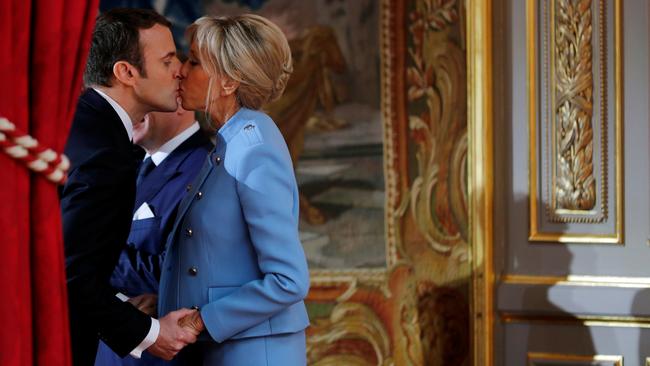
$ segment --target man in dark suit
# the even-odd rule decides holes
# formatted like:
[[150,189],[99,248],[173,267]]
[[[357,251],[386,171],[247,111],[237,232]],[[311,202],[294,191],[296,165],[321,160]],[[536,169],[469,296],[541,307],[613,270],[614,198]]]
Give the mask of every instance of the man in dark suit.
[[84,78],[87,89],[79,99],[75,116],[69,134],[65,152],[72,162],[67,182],[60,192],[64,238],[73,360],[75,366],[90,365],[94,363],[99,337],[121,357],[130,354],[138,358],[145,349],[157,357],[170,359],[185,346],[196,341],[196,334],[180,327],[178,321],[192,310],[181,309],[158,320],[151,317],[115,296],[117,291],[110,285],[109,279],[127,240],[131,223],[135,198],[136,158],[131,140],[134,126],[141,123],[146,113],[153,111],[175,111],[177,106],[179,63],[168,20],[152,11],[133,9],[113,9],[97,17]]
[[[187,186],[191,183],[203,164],[213,146],[194,118],[194,113],[179,107],[177,111],[169,113],[153,112],[146,115],[145,121],[134,130],[134,142],[143,147],[147,154],[139,170],[136,189],[135,210],[127,245],[120,255],[119,262],[111,277],[111,285],[129,298],[131,302],[141,310],[155,317],[158,289],[165,242],[174,222],[178,205],[187,191]],[[172,364],[145,354],[140,360],[129,357],[122,359],[109,349],[104,343],[100,342],[95,366],[108,366],[165,365]]]

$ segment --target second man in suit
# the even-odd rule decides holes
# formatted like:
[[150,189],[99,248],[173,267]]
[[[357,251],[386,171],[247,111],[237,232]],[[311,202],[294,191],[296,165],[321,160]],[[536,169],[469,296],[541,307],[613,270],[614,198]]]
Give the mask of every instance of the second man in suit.
[[[213,146],[209,139],[195,120],[194,113],[179,107],[176,112],[152,112],[145,117],[145,121],[134,129],[134,142],[145,149],[146,155],[139,169],[137,179],[134,215],[126,248],[121,252],[118,264],[111,277],[111,285],[120,291],[121,296],[129,297],[131,303],[150,315],[155,316],[159,281],[165,240],[171,229],[176,216],[177,207]],[[110,350],[105,344],[100,343],[95,366],[124,365],[172,365],[174,361],[167,362],[145,353],[140,360],[128,356],[123,359]]]

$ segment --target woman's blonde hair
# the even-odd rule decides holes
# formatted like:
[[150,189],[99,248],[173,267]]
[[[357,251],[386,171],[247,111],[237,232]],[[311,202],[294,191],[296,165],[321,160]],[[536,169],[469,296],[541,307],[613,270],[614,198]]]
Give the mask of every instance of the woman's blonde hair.
[[[195,21],[187,30],[187,37],[190,42],[195,42],[199,52],[197,56],[203,67],[210,76],[227,77],[240,83],[236,95],[243,108],[260,109],[263,105],[279,98],[285,89],[289,76],[293,70],[291,52],[286,38],[283,33],[274,23],[258,15],[246,14],[238,16],[202,17]],[[212,81],[207,94],[208,103],[210,100]]]

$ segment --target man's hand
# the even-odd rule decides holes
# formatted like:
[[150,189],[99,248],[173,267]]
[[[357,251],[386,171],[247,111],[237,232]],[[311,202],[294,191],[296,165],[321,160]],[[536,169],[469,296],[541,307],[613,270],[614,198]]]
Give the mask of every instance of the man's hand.
[[183,308],[168,314],[159,320],[160,324],[160,330],[156,342],[147,349],[152,355],[166,360],[170,360],[181,350],[187,345],[195,342],[199,333],[189,328],[184,328],[179,325],[179,320],[184,317],[193,313],[193,310]]
[[157,317],[157,303],[158,299],[157,295],[153,294],[143,294],[138,296],[130,298],[130,299],[126,301],[130,303],[134,306],[139,310],[143,312],[152,317]]
[[183,327],[194,332],[198,333],[202,332],[205,328],[204,322],[203,322],[199,311],[195,310],[192,313],[180,319],[179,324]]

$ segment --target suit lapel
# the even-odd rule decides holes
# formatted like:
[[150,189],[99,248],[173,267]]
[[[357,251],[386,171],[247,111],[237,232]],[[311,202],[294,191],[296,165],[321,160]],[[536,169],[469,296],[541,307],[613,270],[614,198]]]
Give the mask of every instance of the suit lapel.
[[176,176],[183,173],[183,162],[193,153],[195,149],[205,145],[208,140],[201,131],[197,131],[170,153],[168,157],[147,176],[144,179],[138,188],[135,209],[139,207],[145,202],[150,202],[160,191],[164,185]]
[[145,178],[137,189],[135,209],[139,208],[144,202],[151,202],[156,195],[162,188],[166,184],[176,175],[178,175],[177,166],[171,166],[168,164],[164,164],[168,161],[166,158],[161,165],[157,167],[147,176]]

